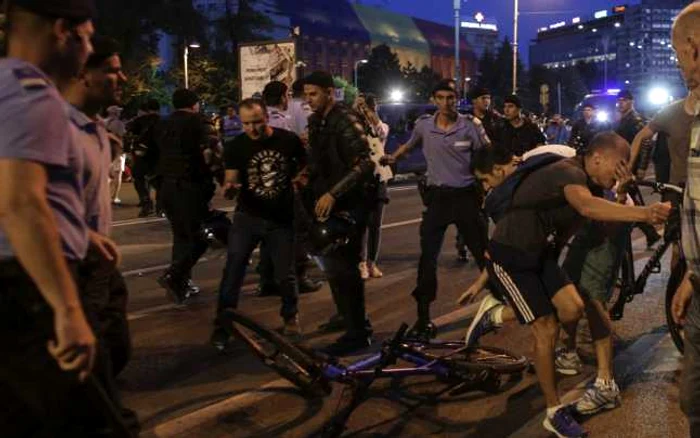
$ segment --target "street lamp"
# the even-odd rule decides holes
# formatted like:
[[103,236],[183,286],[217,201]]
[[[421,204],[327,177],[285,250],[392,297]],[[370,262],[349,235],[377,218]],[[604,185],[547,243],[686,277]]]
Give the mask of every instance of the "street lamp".
[[461,76],[460,75],[460,18],[461,0],[454,0],[453,7],[454,5],[455,32],[455,65],[454,76],[457,86],[461,86],[460,81]]
[[196,49],[200,48],[200,44],[196,42],[192,42],[194,43],[185,44],[184,53],[184,71],[185,89],[189,89],[188,65],[189,49],[191,48]]
[[364,64],[368,63],[368,59],[363,59],[356,61],[354,64],[354,84],[355,88],[359,90],[358,85],[358,67],[360,64]]
[[513,45],[513,60],[512,71],[513,81],[512,86],[513,94],[516,94],[517,90],[517,68],[518,46],[518,34],[519,2],[518,0],[514,0],[514,22]]

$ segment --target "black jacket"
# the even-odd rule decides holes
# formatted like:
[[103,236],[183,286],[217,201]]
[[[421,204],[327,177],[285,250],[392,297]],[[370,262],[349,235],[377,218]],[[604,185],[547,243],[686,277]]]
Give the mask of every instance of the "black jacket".
[[569,145],[580,151],[584,151],[587,149],[588,145],[595,135],[601,132],[609,130],[610,128],[609,124],[603,122],[599,122],[595,119],[588,123],[583,118],[576,121],[573,125],[569,141]]
[[369,145],[362,126],[355,115],[342,104],[335,104],[324,119],[315,113],[310,116],[308,125],[310,150],[308,166],[309,176],[308,194],[315,201],[328,192],[337,200],[333,211],[347,211],[361,208],[366,202],[368,186],[373,180],[374,163],[370,159]]
[[615,132],[624,138],[631,144],[637,134],[646,124],[645,119],[637,112],[633,110],[621,118],[615,129]]
[[154,134],[159,153],[159,158],[156,170],[157,175],[166,178],[185,179],[199,183],[211,183],[213,176],[204,159],[203,150],[207,147],[209,142],[208,129],[200,115],[184,111],[175,111],[168,119],[162,120],[156,125]]
[[524,118],[524,124],[518,128],[514,127],[509,121],[504,121],[496,139],[496,144],[507,149],[516,156],[521,156],[526,152],[540,145],[546,144],[546,138],[538,126]]

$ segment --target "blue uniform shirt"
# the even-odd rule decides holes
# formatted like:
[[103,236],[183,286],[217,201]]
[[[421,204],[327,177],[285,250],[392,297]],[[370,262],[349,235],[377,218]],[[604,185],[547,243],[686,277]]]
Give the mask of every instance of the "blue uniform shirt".
[[490,141],[481,122],[472,116],[459,114],[455,124],[446,132],[436,125],[437,114],[435,115],[424,115],[417,120],[415,127],[407,144],[411,150],[420,144],[427,162],[428,185],[458,188],[468,187],[475,183],[475,178],[470,169],[471,158],[474,151],[488,145]]
[[[72,140],[67,109],[62,98],[47,76],[36,67],[22,60],[6,58],[0,61],[0,159],[25,160],[40,163],[45,167],[48,179],[47,186],[47,198],[54,215],[62,242],[64,255],[71,260],[81,260],[86,256],[88,241],[82,185],[83,153]],[[12,258],[14,254],[4,230],[0,229],[0,259]]]
[[109,182],[109,172],[111,164],[111,149],[107,130],[102,120],[93,120],[72,105],[65,103],[68,107],[71,121],[71,129],[73,140],[83,152],[85,169],[83,175],[83,180],[86,214],[86,221],[89,228],[103,235],[110,235],[112,212]]
[[267,110],[269,122],[268,121],[269,126],[274,128],[283,129],[289,131],[293,131],[290,118],[282,111],[276,108],[267,107]]

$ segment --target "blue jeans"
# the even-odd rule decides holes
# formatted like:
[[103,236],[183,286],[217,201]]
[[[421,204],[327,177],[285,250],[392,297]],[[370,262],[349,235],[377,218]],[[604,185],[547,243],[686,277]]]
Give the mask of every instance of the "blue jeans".
[[251,255],[259,243],[263,242],[273,256],[272,261],[275,282],[280,286],[280,293],[282,297],[281,316],[285,319],[293,317],[298,313],[298,291],[294,266],[295,259],[294,254],[295,246],[293,225],[279,223],[261,218],[242,211],[236,211],[233,216],[232,224],[229,235],[227,258],[220,286],[218,308],[219,312],[227,308],[237,308],[242,284],[246,273],[246,269]]

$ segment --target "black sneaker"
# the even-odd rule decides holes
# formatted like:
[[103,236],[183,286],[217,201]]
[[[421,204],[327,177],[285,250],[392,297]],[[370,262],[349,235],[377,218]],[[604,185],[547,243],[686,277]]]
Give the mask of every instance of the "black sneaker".
[[201,290],[200,287],[193,283],[192,279],[188,279],[185,283],[185,287],[188,295],[189,297],[194,296],[200,294]]
[[222,328],[215,328],[210,338],[210,343],[216,350],[220,352],[224,352],[230,340],[231,336],[227,331]]
[[329,345],[320,351],[331,356],[341,356],[353,353],[371,346],[372,341],[370,336],[350,336],[346,334],[337,339],[334,343]]
[[345,330],[347,327],[344,320],[341,316],[336,314],[331,317],[327,322],[322,324],[318,327],[318,331],[322,333],[329,333],[341,331]]
[[405,338],[415,340],[422,342],[427,342],[431,339],[435,338],[437,334],[437,329],[435,325],[430,321],[424,321],[418,320],[410,329],[407,334]]
[[260,297],[279,296],[280,294],[278,288],[273,284],[259,284],[254,293],[255,296]]
[[166,273],[157,279],[158,284],[165,289],[168,297],[176,304],[183,304],[189,296],[186,287],[185,283],[181,281],[177,281],[170,273]]
[[299,288],[299,293],[302,294],[317,292],[323,286],[323,282],[313,280],[308,277],[300,277],[298,286]]

